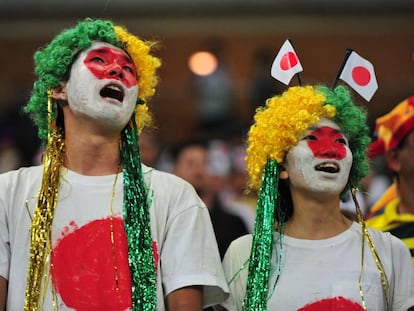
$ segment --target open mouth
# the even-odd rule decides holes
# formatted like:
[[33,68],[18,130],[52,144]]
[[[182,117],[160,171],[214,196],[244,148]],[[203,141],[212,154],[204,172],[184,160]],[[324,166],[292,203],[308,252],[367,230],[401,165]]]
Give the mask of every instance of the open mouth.
[[123,89],[118,86],[114,84],[110,84],[101,89],[100,93],[100,97],[101,96],[105,98],[110,98],[115,99],[120,102],[122,103],[124,97],[124,93]]
[[329,162],[324,162],[326,163],[322,163],[315,166],[315,170],[324,172],[329,173],[338,173],[340,170],[339,166],[335,163]]

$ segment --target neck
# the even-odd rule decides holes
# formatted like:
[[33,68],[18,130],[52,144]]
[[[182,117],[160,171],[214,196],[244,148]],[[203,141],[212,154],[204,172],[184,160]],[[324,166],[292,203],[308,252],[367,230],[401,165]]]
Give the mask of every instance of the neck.
[[68,134],[65,138],[65,152],[64,165],[69,169],[83,175],[89,175],[93,176],[114,174],[119,172],[120,166],[119,135],[115,136],[81,135],[74,137]]
[[414,214],[414,184],[411,184],[406,180],[401,179],[397,181],[397,187],[398,195],[400,199],[400,202],[398,208],[398,212],[401,213],[405,213]]
[[309,195],[302,193],[296,193],[292,192],[292,198],[294,207],[292,216],[286,223],[286,227],[285,231],[286,235],[296,238],[305,239],[312,239],[312,240],[329,238],[337,235],[347,230],[352,223],[352,221],[345,217],[342,213],[339,206],[340,201],[338,195]]

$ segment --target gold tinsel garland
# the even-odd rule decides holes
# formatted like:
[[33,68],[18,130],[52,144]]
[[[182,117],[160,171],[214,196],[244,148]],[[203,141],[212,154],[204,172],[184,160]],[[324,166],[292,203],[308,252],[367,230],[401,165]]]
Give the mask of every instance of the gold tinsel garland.
[[51,95],[51,90],[48,93],[48,139],[43,160],[44,165],[42,182],[36,207],[34,213],[31,228],[31,238],[29,264],[26,288],[26,296],[24,306],[24,311],[29,311],[42,310],[46,292],[45,284],[49,277],[49,265],[51,246],[51,233],[54,213],[57,203],[60,180],[60,170],[63,161],[62,157],[64,150],[64,142],[61,134],[56,128],[52,121],[53,105]]

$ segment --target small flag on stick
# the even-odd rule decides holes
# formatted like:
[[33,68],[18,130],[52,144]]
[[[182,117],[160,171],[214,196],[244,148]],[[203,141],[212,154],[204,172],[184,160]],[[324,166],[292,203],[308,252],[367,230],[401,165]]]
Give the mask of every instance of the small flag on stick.
[[370,101],[372,97],[375,93],[378,88],[377,82],[373,65],[370,62],[359,55],[354,51],[348,50],[342,66],[341,66],[339,78],[344,81],[358,93],[367,101]]
[[[286,85],[290,85],[289,84],[294,75],[300,73],[303,69],[295,51],[289,39],[287,39],[282,46],[274,60],[271,69],[271,76],[277,80],[280,81]],[[301,85],[300,76],[298,75],[299,83]]]

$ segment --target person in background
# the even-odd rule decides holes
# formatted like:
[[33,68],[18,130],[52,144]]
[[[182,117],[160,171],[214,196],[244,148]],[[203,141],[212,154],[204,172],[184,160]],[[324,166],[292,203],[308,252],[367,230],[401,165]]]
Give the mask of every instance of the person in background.
[[139,136],[139,141],[141,160],[144,165],[154,168],[158,168],[158,164],[159,158],[161,154],[161,143],[157,133],[149,129],[144,129]]
[[216,237],[220,254],[222,258],[225,252],[232,241],[237,238],[248,233],[246,226],[241,218],[225,210],[219,197],[218,191],[220,190],[217,186],[217,176],[212,176],[209,167],[208,143],[201,139],[192,139],[176,144],[172,149],[172,157],[174,162],[173,167],[173,173],[187,181],[194,186],[198,194],[206,205],[209,211]]
[[[233,141],[228,142],[228,149],[226,156],[229,162],[229,167],[226,176],[226,189],[221,194],[221,199],[223,203],[223,207],[228,211],[242,218],[247,228],[249,233],[253,232],[255,216],[256,193],[251,191],[246,191],[248,178],[245,161],[246,151],[246,147],[244,143],[240,141]],[[222,161],[219,156],[216,162]]]
[[46,146],[42,165],[23,168],[0,175],[0,310],[182,310],[194,311],[221,301],[227,296],[228,289],[224,277],[208,211],[190,184],[172,175],[145,166],[140,162],[139,133],[151,120],[147,103],[155,91],[160,60],[152,54],[155,43],[141,40],[123,27],[106,20],[95,20],[87,18],[72,28],[66,29],[34,55],[37,77],[29,103],[24,107],[38,127],[38,134]]
[[217,308],[231,311],[248,310],[407,310],[414,305],[414,272],[407,247],[393,235],[372,229],[367,229],[359,211],[359,223],[351,220],[341,213],[340,198],[351,189],[353,193],[368,170],[366,151],[369,139],[365,112],[353,104],[349,91],[343,86],[338,86],[333,90],[325,86],[308,86],[289,87],[282,95],[270,98],[263,109],[258,109],[249,132],[246,163],[249,176],[249,188],[259,189],[254,233],[235,240],[228,249],[222,263],[230,286],[230,297]]
[[414,265],[414,95],[404,100],[395,107],[388,113],[376,120],[376,140],[371,143],[369,150],[369,156],[373,158],[383,155],[385,155],[388,167],[393,176],[393,183],[385,193],[372,207],[367,221],[367,225],[378,230],[387,231],[399,238],[407,245],[410,250]]

